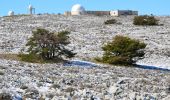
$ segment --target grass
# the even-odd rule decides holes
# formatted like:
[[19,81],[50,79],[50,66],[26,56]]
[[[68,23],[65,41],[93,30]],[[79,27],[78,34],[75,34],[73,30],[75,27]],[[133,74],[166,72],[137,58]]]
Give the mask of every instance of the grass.
[[97,57],[93,58],[93,60],[90,60],[95,63],[102,64],[110,66],[118,66],[121,67],[119,66],[124,67],[136,67],[136,64],[129,65],[119,64],[110,64],[102,61],[101,57]]
[[65,60],[58,58],[48,59],[44,59],[38,55],[36,54],[19,54],[18,57],[20,58],[20,62],[21,61],[33,63],[38,63],[42,64],[47,63],[56,63],[65,62]]
[[38,63],[42,64],[47,63],[55,63],[64,62],[64,60],[60,59],[55,58],[57,59],[48,60],[44,60],[35,55],[30,55],[32,56],[25,54],[0,54],[0,59],[12,60],[19,61],[27,62],[32,63]]
[[18,60],[16,61],[20,60],[20,56],[19,58],[18,54],[0,54],[0,59],[13,60]]

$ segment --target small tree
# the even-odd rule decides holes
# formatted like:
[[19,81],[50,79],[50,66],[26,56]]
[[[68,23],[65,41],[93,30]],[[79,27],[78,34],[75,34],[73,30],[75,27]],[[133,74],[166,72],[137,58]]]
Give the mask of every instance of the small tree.
[[158,25],[158,21],[154,16],[150,16],[144,15],[146,16],[135,16],[133,22],[134,25]]
[[109,19],[111,20],[107,20],[103,23],[107,25],[108,24],[114,24],[118,22],[114,19]]
[[97,60],[104,62],[105,63],[106,63],[118,65],[130,65],[134,64],[137,60],[144,56],[144,50],[143,50],[146,46],[146,44],[140,42],[140,41],[133,39],[128,38],[130,37],[119,36],[115,36],[117,37],[114,37],[112,42],[106,43],[108,44],[102,47],[102,48],[104,51],[103,57],[100,59]]
[[38,29],[35,31],[33,31],[33,35],[29,40],[26,45],[27,46],[29,46],[28,50],[30,58],[33,56],[34,56],[33,58],[38,55],[40,57],[44,60],[48,60],[57,59],[55,58],[59,59],[63,59],[63,57],[67,57],[69,58],[74,57],[75,53],[74,53],[70,50],[69,50],[64,47],[70,43],[68,40],[69,37],[68,36],[69,32],[68,31],[64,31],[57,33],[49,32],[48,30],[42,29]]

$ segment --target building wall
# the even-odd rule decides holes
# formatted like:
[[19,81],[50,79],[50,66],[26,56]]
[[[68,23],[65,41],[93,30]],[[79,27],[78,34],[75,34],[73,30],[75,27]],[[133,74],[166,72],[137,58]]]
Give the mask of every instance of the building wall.
[[106,15],[110,15],[110,11],[93,11],[79,12],[78,11],[76,12],[77,11],[72,12],[74,11],[70,12],[66,11],[65,13],[64,11],[64,15],[68,16],[71,15],[95,15],[99,16]]
[[71,14],[71,12],[67,11],[65,12],[64,13],[65,16],[70,16]]
[[110,11],[86,11],[86,14],[91,15],[95,15],[99,16],[106,15],[110,15]]
[[116,11],[110,11],[110,15],[113,16],[119,16],[119,14],[118,10],[114,10]]
[[68,12],[68,11],[63,14],[67,16],[74,15],[95,15],[99,16],[106,15],[116,16],[127,15],[138,15],[138,11],[126,10],[114,10],[112,11],[93,11],[79,12],[80,11],[74,12]]
[[133,13],[132,11],[133,15],[138,15],[138,11],[133,11]]
[[126,10],[114,10],[116,11],[111,11],[110,14],[111,16],[115,16],[128,15],[138,15],[138,11]]
[[72,10],[71,15],[85,15],[86,13],[86,12],[74,11],[73,12]]

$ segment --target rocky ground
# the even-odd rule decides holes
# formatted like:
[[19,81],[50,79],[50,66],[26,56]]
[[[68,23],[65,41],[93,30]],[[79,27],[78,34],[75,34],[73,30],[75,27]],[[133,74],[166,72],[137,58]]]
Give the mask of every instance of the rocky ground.
[[[71,100],[135,100],[158,100],[170,100],[170,73],[167,71],[153,70],[149,70],[137,68],[121,67],[99,64],[95,67],[89,68],[84,68],[77,66],[65,66],[62,64],[32,64],[10,60],[0,59],[0,100],[20,100],[24,99],[29,100]],[[144,59],[138,62],[138,64],[158,66],[165,68],[170,68],[170,17],[157,17],[163,25],[155,26],[135,26],[132,24],[133,16],[115,17],[119,23],[112,25],[103,25],[104,21],[113,17],[107,16],[99,17],[101,16],[68,16],[68,17],[60,15],[34,15],[32,16],[26,16],[4,17],[0,18],[0,53],[3,54],[9,53],[18,54],[24,47],[28,38],[32,35],[31,31],[37,28],[44,28],[53,31],[67,30],[71,32],[70,37],[72,43],[68,46],[73,49],[77,54],[74,59],[78,59],[90,61],[97,56],[101,56],[103,52],[101,46],[112,39],[116,35],[124,35],[144,41],[147,45],[145,50],[146,54]]]
[[32,35],[31,33],[33,29],[40,28],[44,28],[52,31],[56,31],[67,30],[71,32],[70,36],[71,38],[71,44],[70,46],[77,54],[76,58],[81,59],[88,60],[97,56],[101,56],[102,54],[101,46],[105,43],[109,41],[116,35],[126,35],[138,39],[147,43],[146,54],[144,60],[137,62],[144,65],[151,65],[155,66],[166,67],[170,66],[170,16],[165,16],[157,17],[162,25],[156,26],[135,26],[131,23],[133,23],[133,16],[114,17],[117,20],[119,24],[109,25],[103,25],[104,21],[108,20],[113,18],[113,17],[107,16],[99,17],[101,16],[68,16],[68,17],[61,15],[36,15],[32,16],[22,16],[8,17],[4,17],[0,18],[0,53],[17,53],[24,47],[26,43],[28,38]]
[[[22,100],[18,98],[22,98],[25,100],[44,100],[44,98],[47,100],[169,100],[170,98],[170,73],[165,71],[147,70],[136,68],[120,67],[105,65],[99,65],[95,67],[89,68],[85,68],[65,66],[61,64],[42,64],[44,65],[36,64],[30,64],[14,61],[4,60],[0,60],[1,65],[0,68],[0,98],[6,95],[7,98],[13,98],[9,96],[13,96],[14,100]],[[7,100],[11,100],[9,99],[4,99]]]

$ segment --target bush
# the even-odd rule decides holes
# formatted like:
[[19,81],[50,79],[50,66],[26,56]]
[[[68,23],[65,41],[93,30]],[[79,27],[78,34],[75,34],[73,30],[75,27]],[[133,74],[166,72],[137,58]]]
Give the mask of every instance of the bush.
[[115,24],[117,21],[114,19],[109,19],[111,20],[107,20],[103,23],[106,24]]
[[99,59],[100,58],[96,58],[96,60],[101,62],[117,65],[131,65],[135,64],[135,62],[139,59],[141,59],[144,55],[144,50],[143,50],[146,46],[146,44],[140,42],[140,41],[133,39],[132,39],[128,37],[121,36],[117,36],[115,37],[114,37],[112,42],[107,43],[107,45],[104,45],[102,48],[104,52],[103,57]]
[[21,60],[31,62],[42,62],[49,60],[47,61],[57,60],[61,60],[61,59],[74,57],[75,53],[74,53],[70,50],[66,49],[65,46],[67,46],[70,42],[68,41],[69,37],[68,36],[69,32],[68,31],[64,31],[56,33],[50,32],[48,30],[42,29],[38,29],[35,31],[33,31],[33,35],[29,40],[26,45],[26,46],[30,47],[28,49],[29,54],[20,54]]
[[154,16],[150,16],[144,15],[146,16],[135,16],[133,22],[134,25],[158,25],[158,21]]

